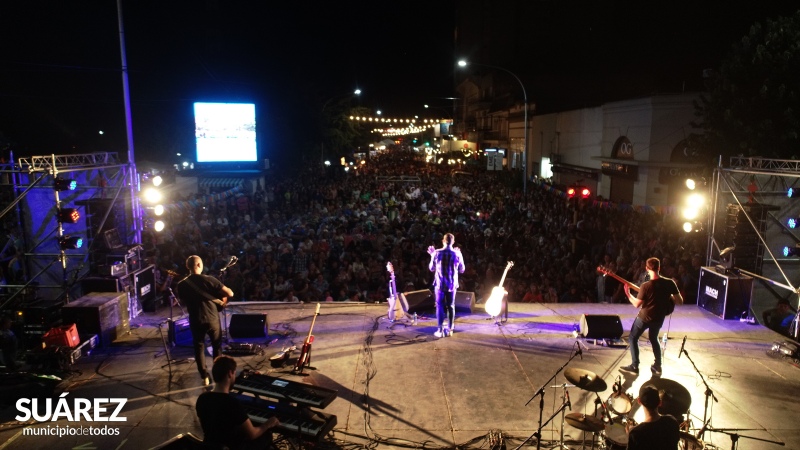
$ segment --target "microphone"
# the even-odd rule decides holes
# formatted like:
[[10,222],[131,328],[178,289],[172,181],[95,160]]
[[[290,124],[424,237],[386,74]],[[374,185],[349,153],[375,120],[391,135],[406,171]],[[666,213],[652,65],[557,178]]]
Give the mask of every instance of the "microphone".
[[683,354],[686,341],[687,337],[688,336],[684,336],[683,341],[682,339],[682,344],[680,349],[678,358],[680,358],[681,354]]
[[565,391],[565,397],[566,403],[569,408],[570,412],[571,410],[571,403],[569,395],[569,393],[566,389]]
[[576,341],[576,344],[578,348],[576,352],[576,355],[580,356],[581,361],[582,359],[582,350],[578,341]]

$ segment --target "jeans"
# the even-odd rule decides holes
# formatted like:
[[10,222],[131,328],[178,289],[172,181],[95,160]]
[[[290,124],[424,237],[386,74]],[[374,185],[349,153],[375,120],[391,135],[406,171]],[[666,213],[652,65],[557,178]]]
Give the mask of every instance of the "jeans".
[[196,364],[201,377],[210,376],[205,364],[205,339],[206,335],[211,339],[212,351],[213,359],[220,355],[222,336],[219,322],[214,323],[206,323],[194,324],[190,323],[190,328],[192,335],[195,358]]
[[454,325],[455,309],[455,291],[444,291],[437,289],[435,291],[435,300],[438,329],[441,332],[445,318],[448,320],[448,328],[452,330]]
[[630,351],[632,359],[632,365],[638,367],[640,362],[638,341],[643,334],[645,330],[649,330],[649,340],[652,346],[655,362],[654,366],[661,367],[661,349],[658,338],[660,330],[663,324],[664,317],[651,322],[645,323],[641,318],[637,317],[634,322],[631,328],[629,337]]

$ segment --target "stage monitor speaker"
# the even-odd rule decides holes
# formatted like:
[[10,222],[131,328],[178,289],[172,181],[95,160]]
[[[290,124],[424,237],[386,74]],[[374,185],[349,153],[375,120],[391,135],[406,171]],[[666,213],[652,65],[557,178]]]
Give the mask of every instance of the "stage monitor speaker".
[[428,289],[421,290],[402,293],[401,295],[404,296],[408,305],[408,312],[411,313],[420,312],[428,310],[433,310],[435,307],[435,303],[433,293]]
[[622,336],[623,332],[622,324],[619,316],[615,315],[589,315],[583,314],[580,319],[580,333],[584,338],[593,339],[618,339]]
[[457,291],[455,298],[455,306],[456,312],[472,313],[475,306],[475,296],[474,292],[461,291]]
[[266,313],[254,313],[252,314],[232,314],[230,320],[228,330],[231,337],[236,339],[249,338],[267,338],[268,321]]
[[702,308],[725,320],[737,319],[748,313],[753,286],[753,278],[742,275],[728,275],[719,273],[711,267],[701,267],[700,278],[698,285],[697,304]]

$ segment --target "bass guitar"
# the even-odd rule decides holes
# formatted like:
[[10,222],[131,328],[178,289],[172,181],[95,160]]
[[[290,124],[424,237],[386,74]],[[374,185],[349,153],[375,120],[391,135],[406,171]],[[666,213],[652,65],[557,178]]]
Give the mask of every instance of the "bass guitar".
[[314,340],[314,337],[312,333],[315,322],[320,310],[320,303],[317,303],[315,315],[314,315],[310,329],[302,347],[301,353],[296,362],[292,372],[298,374],[305,375],[302,370],[310,364],[310,357],[311,347]]
[[493,317],[499,316],[502,310],[503,297],[508,293],[503,287],[504,281],[509,270],[514,265],[514,261],[508,261],[505,269],[498,286],[494,287],[490,296],[485,305],[485,311]]

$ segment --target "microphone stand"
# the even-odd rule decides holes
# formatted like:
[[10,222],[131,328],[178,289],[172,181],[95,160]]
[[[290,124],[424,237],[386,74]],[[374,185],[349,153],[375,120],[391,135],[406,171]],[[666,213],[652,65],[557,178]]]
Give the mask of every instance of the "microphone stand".
[[703,425],[696,437],[701,440],[705,431],[709,426],[711,419],[708,415],[709,403],[709,398],[713,398],[714,402],[718,402],[718,400],[703,376],[690,356],[687,350],[683,349],[683,354],[685,354],[689,360],[697,374],[698,374],[706,389],[704,394],[705,398],[704,408]]
[[565,364],[560,367],[539,389],[525,404],[524,406],[526,406],[538,396],[540,396],[539,407],[540,411],[539,412],[538,427],[537,431],[527,438],[517,447],[513,450],[518,450],[528,442],[533,437],[537,437],[537,450],[541,450],[541,432],[543,427],[548,423],[570,403],[565,400],[560,409],[544,423],[542,421],[543,417],[544,399],[545,390],[558,375],[574,358],[580,354],[581,350],[580,348],[572,354]]
[[783,446],[787,445],[784,442],[759,438],[751,436],[747,436],[736,433],[740,429],[715,429],[711,427],[707,427],[708,431],[721,433],[729,435],[731,439],[731,450],[736,450],[738,443],[738,438],[745,438],[774,444]]
[[[228,340],[227,312],[223,306],[222,313],[222,317],[219,317],[221,323],[222,335],[222,341],[227,342]],[[238,262],[238,258],[235,256],[231,256],[227,264],[220,271],[220,276],[219,274],[220,281],[224,286],[224,281],[227,269],[234,265]]]

